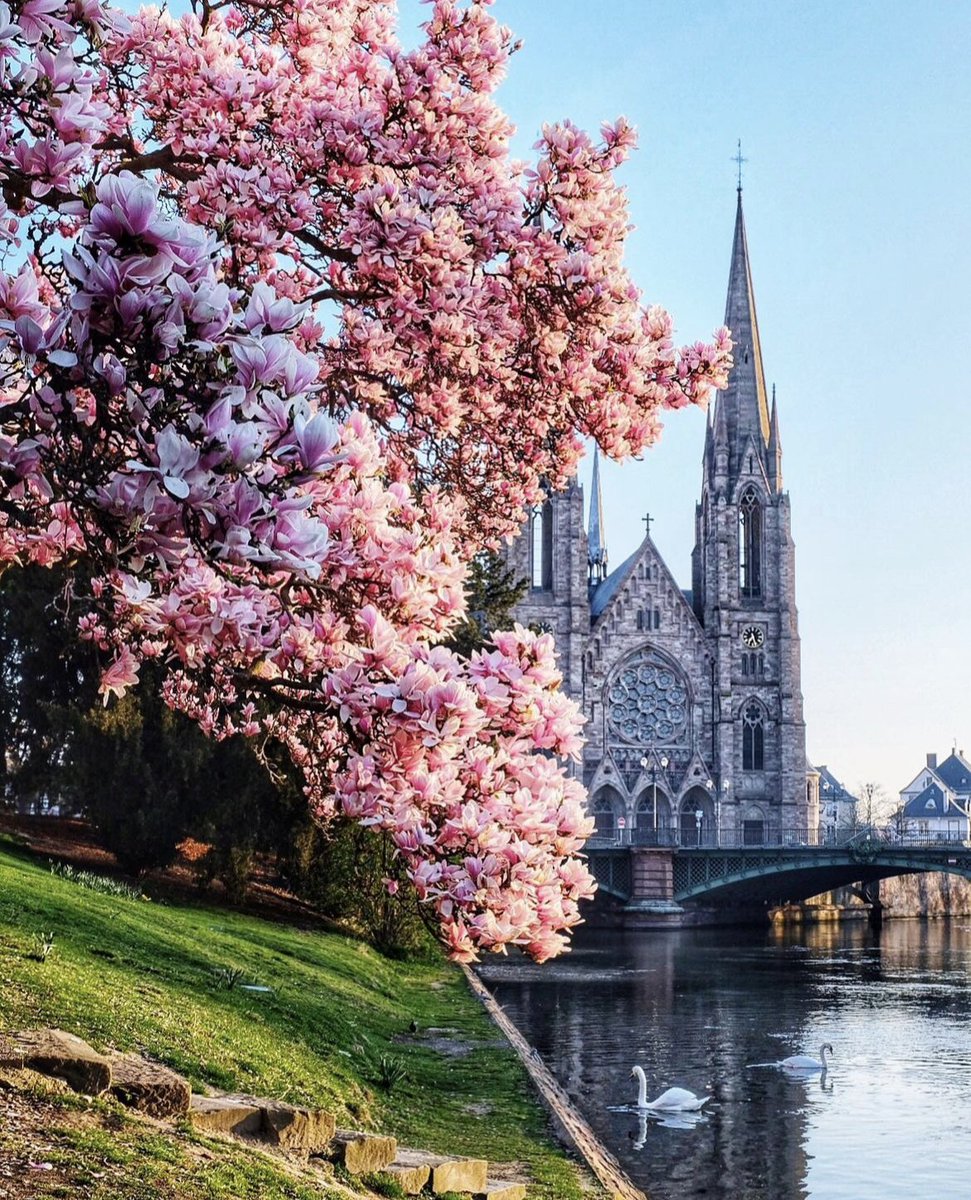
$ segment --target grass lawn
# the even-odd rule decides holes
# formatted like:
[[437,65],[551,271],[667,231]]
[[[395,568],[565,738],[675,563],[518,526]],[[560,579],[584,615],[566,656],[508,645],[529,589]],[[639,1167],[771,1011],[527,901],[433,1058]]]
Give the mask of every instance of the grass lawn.
[[[590,1194],[572,1162],[548,1140],[546,1121],[520,1065],[450,964],[390,962],[361,942],[330,933],[301,929],[203,905],[167,904],[101,894],[55,875],[9,841],[0,840],[0,1031],[49,1025],[76,1032],[97,1047],[140,1051],[182,1072],[195,1087],[249,1092],[329,1108],[341,1125],[393,1133],[403,1145],[523,1164],[534,1181],[533,1196],[568,1200]],[[109,1196],[296,1197],[326,1194],[318,1190],[281,1190],[268,1181],[252,1188],[238,1178],[240,1153],[224,1145],[213,1151],[208,1183],[199,1139],[156,1134],[154,1150],[142,1144],[143,1126],[104,1105],[101,1117],[88,1128],[74,1120],[63,1144],[66,1154],[80,1138],[103,1138],[107,1117],[119,1128],[114,1144],[132,1165],[121,1191],[117,1169]],[[100,1195],[96,1180],[74,1192],[24,1191],[23,1195]],[[390,1092],[381,1084],[395,1059],[405,1073]],[[53,949],[42,962],[33,956],[40,938],[53,933]],[[191,1183],[160,1186],[167,1169],[173,1179],[182,1171]],[[145,1170],[163,1173],[139,1191]],[[54,1107],[74,1103],[54,1098]]]

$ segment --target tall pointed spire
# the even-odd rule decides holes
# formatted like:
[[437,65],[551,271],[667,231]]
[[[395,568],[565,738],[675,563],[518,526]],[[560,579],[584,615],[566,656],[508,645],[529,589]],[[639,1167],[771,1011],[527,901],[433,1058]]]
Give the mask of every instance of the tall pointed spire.
[[599,451],[595,445],[594,450],[588,529],[588,554],[589,580],[591,584],[599,583],[607,575],[607,554],[605,536],[605,527],[599,465]]
[[739,186],[735,228],[724,324],[730,329],[734,345],[735,364],[731,371],[727,388],[719,398],[718,406],[724,406],[733,457],[741,453],[746,440],[750,435],[758,449],[767,447],[771,430],[755,303],[748,252],[741,191]]

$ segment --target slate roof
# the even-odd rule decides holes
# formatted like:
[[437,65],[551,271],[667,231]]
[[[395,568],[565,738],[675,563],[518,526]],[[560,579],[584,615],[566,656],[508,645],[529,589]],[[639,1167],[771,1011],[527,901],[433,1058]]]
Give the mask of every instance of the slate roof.
[[971,766],[956,750],[942,763],[936,767],[936,773],[953,792],[963,795],[971,794]]
[[962,810],[956,805],[945,791],[936,783],[932,783],[919,794],[908,801],[903,810],[904,817],[914,819],[951,816],[966,816]]
[[[858,798],[849,792],[845,787],[832,773],[826,765],[821,765],[816,768],[820,775],[820,798],[827,802],[848,801],[857,802]],[[828,783],[828,787],[823,786]]]
[[598,585],[590,596],[591,618],[595,619],[600,616],[610,602],[620,589],[641,552],[640,547]]

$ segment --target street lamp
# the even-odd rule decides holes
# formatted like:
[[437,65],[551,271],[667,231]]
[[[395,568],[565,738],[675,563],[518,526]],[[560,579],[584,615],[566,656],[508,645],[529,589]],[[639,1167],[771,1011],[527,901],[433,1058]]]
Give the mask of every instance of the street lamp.
[[645,756],[640,759],[641,770],[646,770],[650,764],[653,806],[653,820],[654,844],[658,845],[658,821],[657,800],[656,763],[661,766],[662,771],[666,771],[670,761],[667,756],[663,755],[653,763]]
[[[710,777],[705,781],[705,785],[708,791],[710,797],[714,795],[715,799],[714,805],[713,807],[717,813],[717,797],[716,786],[714,782]],[[700,836],[700,825],[699,827],[699,838]],[[717,827],[717,818],[716,820],[716,829]]]
[[722,796],[727,800],[731,785],[729,779],[723,779],[721,783],[721,794],[716,793],[716,824],[717,843],[720,847],[721,816],[721,802]]
[[701,829],[704,812],[700,808],[695,810],[694,814],[696,822],[696,844],[700,846],[701,844]]

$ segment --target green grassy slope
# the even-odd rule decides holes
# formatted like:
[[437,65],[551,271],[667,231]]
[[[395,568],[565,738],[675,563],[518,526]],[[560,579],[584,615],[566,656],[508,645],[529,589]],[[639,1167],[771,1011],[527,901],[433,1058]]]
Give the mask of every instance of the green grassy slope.
[[[457,971],[447,964],[391,963],[362,943],[332,934],[307,931],[209,907],[180,906],[102,895],[55,876],[8,844],[0,843],[0,1030],[52,1025],[79,1033],[97,1047],[141,1051],[183,1072],[195,1086],[262,1094],[330,1108],[342,1124],[394,1133],[400,1142],[442,1152],[478,1154],[499,1162],[523,1162],[537,1182],[536,1197],[579,1198],[582,1188],[573,1165],[547,1138],[545,1121],[517,1059],[504,1045]],[[381,1057],[398,1058],[406,1073],[390,1094],[381,1088]],[[458,1054],[446,1054],[425,1043],[429,1027],[445,1028]],[[38,934],[54,933],[54,949],[44,962],[31,958]],[[218,974],[239,969],[243,973],[232,989]],[[242,983],[269,987],[266,993],[243,991]],[[410,1021],[418,1022],[419,1037],[409,1037]]]

